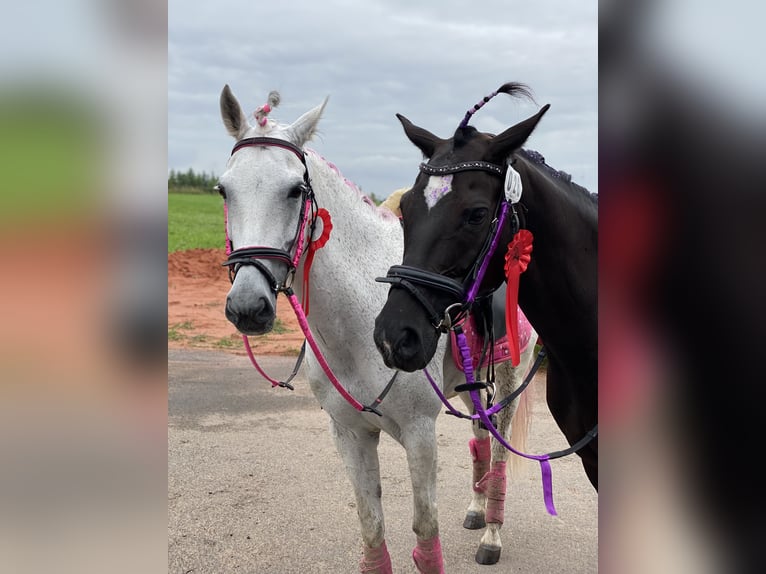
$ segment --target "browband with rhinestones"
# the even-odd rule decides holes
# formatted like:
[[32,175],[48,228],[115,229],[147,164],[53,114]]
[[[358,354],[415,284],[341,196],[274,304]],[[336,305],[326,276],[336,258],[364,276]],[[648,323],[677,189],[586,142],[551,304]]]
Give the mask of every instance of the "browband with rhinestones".
[[505,168],[494,164],[482,161],[470,161],[436,167],[425,163],[420,163],[420,171],[430,175],[439,175],[450,174],[465,171],[479,170],[488,172],[502,177],[505,172]]

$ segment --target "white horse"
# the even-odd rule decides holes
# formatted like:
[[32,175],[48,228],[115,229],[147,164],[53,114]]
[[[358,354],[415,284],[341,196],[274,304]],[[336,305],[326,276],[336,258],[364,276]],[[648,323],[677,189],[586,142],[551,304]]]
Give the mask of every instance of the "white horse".
[[[223,122],[229,134],[239,142],[246,138],[265,137],[288,142],[305,154],[305,167],[296,152],[273,145],[251,145],[233,151],[218,186],[227,207],[227,231],[233,250],[261,245],[289,252],[307,245],[295,246],[307,173],[319,207],[330,213],[332,229],[326,244],[316,252],[310,272],[310,303],[308,323],[333,372],[352,396],[367,405],[376,398],[393,374],[384,364],[373,342],[374,317],[386,302],[387,289],[373,281],[401,259],[403,247],[402,229],[397,218],[384,209],[375,207],[328,162],[316,153],[302,148],[315,132],[327,100],[289,125],[282,125],[267,117],[270,110],[278,104],[278,93],[270,93],[269,104],[258,109],[252,126],[227,84],[219,97]],[[330,419],[331,432],[354,489],[363,543],[360,572],[391,573],[391,562],[386,544],[377,448],[381,430],[386,432],[405,448],[411,477],[414,501],[413,530],[417,537],[413,558],[420,573],[444,572],[437,515],[436,494],[437,449],[434,423],[442,405],[422,374],[401,372],[379,408],[383,416],[354,409],[331,384],[313,352],[307,350],[306,371],[311,390]],[[226,301],[226,315],[243,334],[256,335],[268,332],[274,324],[277,294],[271,285],[286,280],[287,264],[277,259],[262,259],[259,265],[239,265]],[[470,445],[474,461],[473,492],[465,526],[483,529],[487,504],[486,487],[476,485],[481,479],[502,473],[502,494],[495,488],[487,515],[493,517],[481,539],[480,554],[499,558],[507,451],[494,443],[491,448],[488,433],[474,424]],[[454,387],[464,380],[452,360],[444,338],[429,368],[447,396],[455,396]],[[516,370],[505,362],[497,368],[498,396],[504,396],[519,385],[531,359],[532,344]],[[499,414],[498,426],[506,437],[518,400]],[[293,287],[298,298],[304,297],[303,286],[305,256],[298,265]],[[318,220],[314,238],[320,237],[327,222]]]

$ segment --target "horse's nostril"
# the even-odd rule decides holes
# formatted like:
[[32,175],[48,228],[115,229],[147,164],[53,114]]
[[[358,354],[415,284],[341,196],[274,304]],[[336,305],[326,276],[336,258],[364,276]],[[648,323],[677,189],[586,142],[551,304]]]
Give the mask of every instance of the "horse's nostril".
[[266,306],[266,301],[264,297],[259,297],[247,311],[248,314],[255,316],[262,314]]
[[415,330],[408,327],[404,327],[401,334],[394,344],[394,348],[397,354],[403,359],[408,360],[412,358],[420,351],[422,346],[420,338],[418,334]]
[[268,299],[264,297],[260,297],[251,311],[251,315],[261,319],[271,319],[274,314],[274,309]]

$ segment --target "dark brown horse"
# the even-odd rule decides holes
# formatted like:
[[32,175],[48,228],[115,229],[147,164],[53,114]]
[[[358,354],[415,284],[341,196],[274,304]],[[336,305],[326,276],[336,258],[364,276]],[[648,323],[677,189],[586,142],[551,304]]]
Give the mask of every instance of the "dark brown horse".
[[[540,154],[521,149],[549,106],[545,106],[535,115],[497,135],[485,134],[466,124],[469,114],[450,139],[441,139],[398,114],[407,136],[427,157],[411,189],[402,196],[401,207],[404,229],[404,252],[402,265],[415,274],[422,270],[430,280],[421,282],[415,290],[393,284],[386,303],[376,320],[374,339],[387,365],[407,372],[424,368],[434,354],[440,333],[430,319],[456,303],[454,289],[441,288],[438,276],[460,285],[468,281],[480,258],[504,194],[504,180],[510,166],[520,175],[523,191],[520,201],[514,205],[520,227],[534,234],[532,258],[520,281],[519,305],[541,337],[548,352],[547,401],[552,414],[571,446],[581,439],[597,425],[598,395],[597,252],[598,232],[598,201],[568,176],[549,167]],[[500,231],[500,246],[491,259],[481,289],[486,293],[498,288],[504,280],[504,247],[513,239],[513,217]],[[587,476],[597,489],[597,437],[579,451]],[[511,82],[498,89],[497,93],[528,95],[527,87]]]

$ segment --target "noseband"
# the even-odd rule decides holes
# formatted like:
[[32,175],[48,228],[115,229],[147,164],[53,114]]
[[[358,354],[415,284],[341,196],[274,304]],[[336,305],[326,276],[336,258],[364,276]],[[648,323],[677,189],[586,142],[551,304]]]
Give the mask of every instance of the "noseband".
[[[290,288],[302,253],[307,222],[311,219],[311,228],[309,236],[313,235],[314,216],[317,210],[315,196],[311,184],[304,151],[290,142],[280,139],[265,137],[255,137],[243,139],[237,142],[232,150],[231,155],[244,147],[278,147],[289,151],[295,154],[304,166],[302,200],[301,211],[293,245],[293,253],[277,248],[260,246],[250,246],[232,250],[232,244],[228,234],[228,220],[226,224],[227,234],[226,240],[227,260],[221,265],[229,267],[229,279],[233,284],[237,271],[244,265],[251,265],[257,268],[267,279],[273,292],[278,293]],[[261,262],[262,259],[279,261],[287,266],[287,273],[284,281],[280,283],[266,265]]]
[[[477,298],[481,284],[490,260],[495,250],[509,211],[512,217],[513,235],[519,230],[519,219],[514,205],[503,196],[499,203],[487,237],[472,267],[462,282],[438,273],[404,265],[392,266],[385,277],[376,278],[377,282],[389,283],[393,286],[404,289],[424,308],[433,327],[440,333],[446,333],[464,320]],[[482,161],[469,161],[441,166],[435,166],[424,163],[420,163],[420,172],[430,175],[442,175],[468,171],[483,171],[504,178],[509,165],[502,166]],[[449,305],[443,313],[439,315],[421,289],[440,291],[452,297],[455,302]]]

